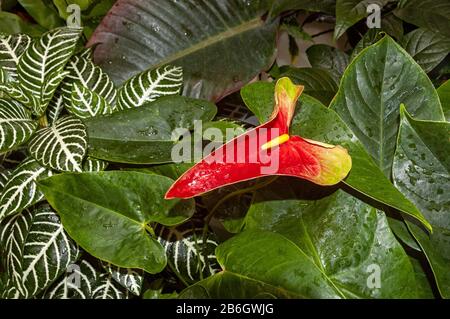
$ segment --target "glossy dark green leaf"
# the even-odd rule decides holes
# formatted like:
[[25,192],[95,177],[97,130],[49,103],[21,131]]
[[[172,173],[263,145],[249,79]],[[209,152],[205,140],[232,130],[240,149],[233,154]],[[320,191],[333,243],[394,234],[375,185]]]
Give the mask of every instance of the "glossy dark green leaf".
[[[352,158],[352,169],[344,182],[351,187],[367,196],[412,216],[416,218],[429,227],[429,223],[425,219],[417,208],[409,201],[405,197],[402,193],[395,188],[392,184],[383,174],[350,129],[339,117],[334,111],[324,106],[318,101],[306,95],[302,95],[298,104],[291,128],[291,133],[315,140],[335,145],[341,145],[347,149]],[[249,85],[240,92],[244,95],[244,100],[247,105],[258,117],[261,123],[267,121],[266,115],[270,113],[273,108],[274,102],[273,98],[274,84],[269,83],[265,84],[258,84],[254,83]],[[256,99],[260,94],[265,97],[266,104],[261,100]],[[273,96],[270,102],[268,96]],[[271,94],[266,91],[270,90]]]
[[323,12],[331,14],[335,13],[335,6],[336,0],[317,0],[313,1],[305,0],[274,0],[272,5],[271,16],[275,17],[284,11],[294,10],[298,10],[302,9],[302,10]]
[[379,30],[381,29],[373,28],[367,31],[361,39],[356,45],[353,49],[350,59],[351,62],[359,53],[360,53],[366,48],[372,45],[380,40],[384,35],[385,34]]
[[450,25],[450,1],[422,0],[407,0],[399,2],[399,7],[394,11],[396,15],[407,22],[430,30],[437,31],[448,37],[450,34],[450,30],[448,26]]
[[83,120],[88,128],[89,146],[88,154],[93,157],[114,162],[148,164],[172,162],[171,154],[172,148],[178,141],[178,136],[174,141],[173,131],[177,128],[192,129],[196,120],[209,121],[216,115],[216,108],[214,104],[203,100],[199,100],[178,96],[171,96],[161,98],[136,108],[113,113],[114,114]]
[[331,106],[340,116],[353,132],[387,177],[390,177],[399,124],[399,108],[401,103],[405,103],[413,116],[422,119],[442,120],[443,115],[439,98],[430,80],[424,72],[404,50],[391,37],[387,36],[380,41],[366,49],[355,58],[344,73],[338,93]]
[[338,0],[336,2],[336,24],[334,34],[334,38],[337,39],[341,37],[349,27],[350,27],[360,20],[368,15],[367,11],[367,7],[372,4],[373,5],[378,5],[381,9],[389,0]]
[[10,35],[20,33],[25,33],[31,36],[35,37],[39,36],[46,31],[45,29],[36,24],[32,24],[24,20],[19,16],[15,14],[9,12],[1,11],[0,14],[0,29],[2,33]]
[[[328,284],[338,297],[353,298],[402,298],[415,297],[415,284],[413,271],[406,254],[391,232],[385,215],[349,194],[340,190],[328,196],[316,200],[302,199],[311,197],[308,192],[317,196],[318,192],[310,190],[311,186],[306,184],[290,184],[295,195],[289,194],[290,187],[282,186],[287,183],[280,181],[277,187],[268,187],[258,192],[246,217],[245,229],[270,231],[278,233],[295,243],[302,252],[309,257],[313,265],[304,266],[316,268],[326,277]],[[371,289],[369,276],[378,266],[380,270],[380,288]],[[322,297],[319,291],[317,296],[313,293],[307,297]]]
[[336,48],[323,44],[317,44],[310,47],[306,50],[307,55],[310,63],[313,68],[319,68],[328,69],[336,78],[338,80],[345,70],[349,62],[349,56],[344,52]]
[[148,223],[155,222],[167,225],[176,225],[191,217],[195,210],[194,200],[182,201],[176,200],[172,201],[164,200],[164,194],[172,183],[172,179],[158,175],[127,171],[110,171],[106,172],[73,174],[62,174],[40,181],[39,186],[48,201],[59,214],[65,229],[74,240],[83,248],[92,255],[100,259],[124,268],[139,268],[151,273],[161,272],[166,263],[166,259],[163,247],[147,233],[148,229]]
[[419,121],[412,118],[403,108],[402,115],[399,142],[394,159],[393,176],[395,184],[423,213],[434,229],[432,235],[425,231],[411,221],[407,221],[408,227],[421,246],[427,257],[433,270],[441,295],[446,298],[450,298],[450,271],[449,267],[450,261],[450,196],[450,156],[450,123],[444,122]]
[[19,3],[36,22],[43,27],[47,29],[52,29],[61,26],[63,26],[65,21],[60,18],[57,11],[53,5],[50,1],[40,0],[18,0]]
[[440,86],[437,90],[443,109],[446,121],[450,121],[450,80],[447,80],[445,83]]
[[280,77],[289,77],[296,84],[300,84],[304,86],[304,92],[316,98],[326,105],[328,105],[335,95],[338,89],[337,81],[329,70],[318,68],[295,68],[290,67],[286,68],[282,68],[281,71]]
[[88,46],[98,44],[94,53],[94,61],[108,72],[116,84],[120,84],[139,72],[167,64],[183,67],[185,79],[184,86],[184,95],[212,100],[218,100],[231,91],[235,91],[263,70],[269,69],[275,56],[275,42],[277,22],[264,21],[261,17],[270,9],[271,1],[250,0],[246,1],[236,0],[223,1],[219,0],[197,1],[119,0],[93,34]]
[[390,14],[383,15],[381,21],[381,29],[389,35],[393,37],[398,40],[400,40],[404,34],[403,21],[396,16],[392,13],[388,13]]
[[405,35],[401,42],[402,45],[406,50],[426,72],[429,72],[435,68],[450,52],[450,38],[439,33],[420,28],[419,28]]

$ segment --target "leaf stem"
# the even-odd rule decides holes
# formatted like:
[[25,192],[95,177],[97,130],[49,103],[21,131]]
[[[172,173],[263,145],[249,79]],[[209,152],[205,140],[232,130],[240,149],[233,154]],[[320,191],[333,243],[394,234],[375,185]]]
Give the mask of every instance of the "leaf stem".
[[148,224],[145,224],[145,229],[150,233],[152,237],[156,237],[155,231],[154,230],[152,226]]
[[48,122],[46,114],[43,114],[39,119],[39,123],[40,127],[44,128],[47,127],[48,127]]

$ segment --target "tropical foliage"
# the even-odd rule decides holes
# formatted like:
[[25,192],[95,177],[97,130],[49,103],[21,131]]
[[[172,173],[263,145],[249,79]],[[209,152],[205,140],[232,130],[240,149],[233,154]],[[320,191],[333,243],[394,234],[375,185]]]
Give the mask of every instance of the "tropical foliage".
[[[0,25],[0,298],[91,299],[178,298],[450,298],[450,124],[449,39],[450,4],[433,0],[374,1],[214,0],[190,1],[125,0],[111,1],[17,1],[1,2]],[[231,127],[238,135],[275,120],[274,111],[280,104],[279,85],[288,78],[305,91],[291,108],[285,134],[326,149],[336,145],[349,156],[339,171],[347,173],[331,183],[311,183],[315,179],[271,175],[254,179],[238,178],[229,184],[218,169],[214,174],[215,186],[193,196],[165,196],[178,179],[195,165],[194,161],[175,163],[172,154],[174,148],[195,149],[195,140],[200,138],[200,147],[212,138],[196,130],[198,122],[222,132]],[[310,23],[329,26],[333,27],[325,32],[340,44],[333,47],[316,41],[324,33],[312,34],[307,27]],[[376,4],[381,11],[379,28],[366,27],[367,5]],[[70,3],[81,10],[81,27],[66,26]],[[277,55],[278,43],[288,43],[290,64]],[[307,58],[308,66],[299,67],[298,56]],[[188,140],[173,132],[188,131]],[[324,162],[334,160],[330,151]],[[206,178],[187,181],[207,183]],[[194,168],[198,177],[205,172]]]

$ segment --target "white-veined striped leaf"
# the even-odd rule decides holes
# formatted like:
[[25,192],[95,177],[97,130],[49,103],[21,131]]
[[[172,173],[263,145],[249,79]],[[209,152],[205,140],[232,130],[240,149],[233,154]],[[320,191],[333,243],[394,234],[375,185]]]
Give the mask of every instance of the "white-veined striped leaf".
[[0,299],[16,299],[20,298],[20,293],[16,287],[14,286],[13,281],[9,278],[7,278],[5,284],[2,291],[1,289],[0,292]]
[[90,48],[84,48],[76,55],[78,56],[85,59],[90,60],[92,61],[93,53],[92,47],[88,47]]
[[61,115],[63,110],[64,110],[64,103],[62,94],[58,92],[56,92],[52,98],[47,108],[47,119],[50,124],[54,123],[57,119],[58,120]]
[[23,244],[26,240],[29,228],[31,227],[32,215],[30,211],[26,210],[25,211],[9,218],[2,222],[0,228],[0,245],[3,258],[2,262],[3,266],[6,271],[9,281],[6,289],[8,290],[7,295],[8,298],[26,298],[27,296],[26,291],[22,284],[22,262],[21,264]]
[[20,87],[18,83],[15,83],[10,82],[6,83],[0,83],[0,91],[1,91],[12,99],[13,99],[27,107],[33,109],[35,109],[39,107],[39,101],[33,96],[29,95]]
[[9,179],[12,172],[9,170],[2,167],[0,167],[0,195],[3,190],[4,187]]
[[9,76],[7,72],[0,66],[0,83],[5,83],[9,81]]
[[95,172],[104,171],[107,167],[109,163],[106,161],[96,159],[94,158],[88,157],[84,160],[83,165],[83,171],[88,172]]
[[[72,57],[67,64],[66,69],[69,73],[63,82],[61,87],[66,107],[70,107],[72,104],[72,92],[74,84],[78,84],[96,93],[104,98],[107,103],[114,106],[117,94],[117,91],[113,83],[109,77],[101,68],[97,66],[86,56],[88,51],[84,51],[80,54]],[[90,109],[86,107],[83,109]]]
[[148,101],[153,101],[162,96],[179,94],[180,92],[183,81],[183,72],[182,68],[169,65],[155,69],[143,72],[130,79],[119,89],[117,107],[120,110],[136,107],[138,107]]
[[45,110],[55,90],[63,78],[65,74],[63,70],[67,62],[70,58],[77,44],[82,29],[78,28],[61,27],[44,33],[41,38],[32,43],[20,58],[17,68],[19,81],[22,88],[28,95],[33,96],[39,101],[38,107],[34,106],[34,112],[38,115],[42,114]]
[[58,216],[50,207],[49,205],[45,204],[33,211],[31,224],[25,241],[23,246],[22,259],[22,275],[21,280],[28,297],[34,296],[38,293],[46,288],[66,270],[69,265],[77,260],[79,253],[78,246],[71,240],[65,232]]
[[104,273],[100,275],[92,294],[92,299],[128,299],[129,297],[128,290],[121,286],[113,279],[111,274]]
[[32,158],[28,158],[23,161],[12,173],[2,192],[0,199],[0,220],[6,217],[20,212],[24,209],[38,202],[44,198],[42,193],[37,188],[36,181],[40,178],[48,177],[52,175],[51,171],[42,166]]
[[87,135],[85,126],[81,120],[71,116],[64,116],[58,120],[49,127],[38,130],[29,143],[29,150],[31,155],[42,165],[58,171],[69,171],[82,172],[82,162],[87,150]]
[[174,272],[188,283],[193,283],[210,276],[221,269],[217,262],[215,254],[215,248],[219,245],[213,237],[212,233],[207,234],[205,244],[203,240],[203,227],[195,227],[192,221],[179,226],[171,228],[167,227],[161,227],[158,231],[158,235],[157,239],[165,249],[169,263],[172,267]]
[[91,299],[93,290],[96,286],[99,274],[92,264],[85,259],[82,259],[76,263],[70,265],[67,269],[65,274],[48,288],[43,295],[43,299]]
[[108,102],[100,95],[77,83],[74,83],[73,86],[71,98],[71,103],[67,104],[67,110],[74,115],[80,118],[85,118],[94,117],[100,115],[108,114],[112,113],[112,108]]
[[17,80],[17,65],[21,56],[28,48],[32,41],[31,37],[25,34],[16,34],[14,35],[0,35],[0,67],[7,71],[9,75],[13,80]]
[[117,283],[138,297],[141,293],[143,284],[144,274],[143,270],[138,269],[124,268],[119,267],[108,263],[102,262],[102,265],[107,272]]
[[20,103],[12,100],[0,99],[0,152],[11,150],[27,141],[32,135],[36,129],[38,124],[37,121],[33,120],[29,111],[24,108]]

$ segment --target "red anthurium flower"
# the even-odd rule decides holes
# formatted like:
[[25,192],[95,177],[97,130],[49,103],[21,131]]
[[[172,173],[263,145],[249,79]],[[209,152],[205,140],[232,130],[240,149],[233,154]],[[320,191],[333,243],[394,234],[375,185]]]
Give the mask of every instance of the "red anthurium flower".
[[293,117],[296,104],[299,97],[303,90],[303,86],[294,85],[288,78],[282,78],[277,81],[275,91],[275,108],[270,120],[266,123],[239,136],[215,150],[186,172],[173,184],[166,194],[165,199],[178,198],[191,198],[220,187],[243,181],[271,175],[293,176],[305,179],[320,185],[334,185],[346,177],[351,168],[351,158],[344,148],[289,135],[289,127]]

